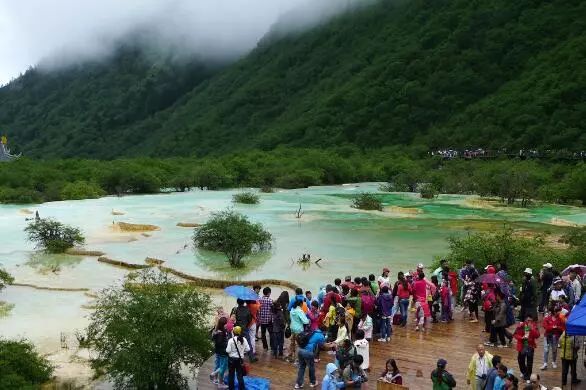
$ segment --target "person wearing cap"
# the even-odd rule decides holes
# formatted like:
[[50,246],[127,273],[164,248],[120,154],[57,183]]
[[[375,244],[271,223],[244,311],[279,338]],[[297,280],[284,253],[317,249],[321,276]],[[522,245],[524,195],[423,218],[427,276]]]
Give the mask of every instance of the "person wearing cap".
[[381,288],[385,285],[390,287],[390,278],[389,276],[390,272],[389,268],[385,267],[384,269],[383,267],[382,274],[378,277],[377,281],[379,288]]
[[230,390],[235,389],[235,374],[238,378],[238,386],[239,390],[245,390],[244,379],[243,357],[251,350],[248,342],[242,334],[242,328],[239,326],[235,326],[233,330],[234,337],[229,340],[227,344],[226,351],[228,355],[228,386]]
[[554,277],[553,268],[552,264],[548,262],[544,264],[541,272],[540,273],[539,277],[541,284],[541,290],[542,298],[539,307],[539,312],[544,312],[545,308],[547,304],[548,296],[548,291],[551,287],[553,282]]
[[521,307],[519,315],[519,320],[522,321],[528,316],[530,316],[535,320],[537,320],[537,283],[533,276],[533,272],[531,268],[526,268],[524,271],[524,279],[521,286],[520,290],[520,294],[519,298]]
[[431,378],[433,386],[433,390],[448,390],[452,389],[456,387],[456,382],[452,374],[451,374],[446,370],[447,362],[445,359],[439,359],[437,362],[437,368],[431,372]]
[[548,297],[548,304],[560,304],[564,302],[569,302],[569,298],[563,288],[563,280],[559,277],[555,277],[552,283],[552,287]]
[[489,370],[492,368],[492,362],[493,356],[485,351],[485,348],[483,344],[479,344],[476,349],[476,353],[472,357],[468,367],[467,376],[467,384],[471,390],[484,390],[486,385]]

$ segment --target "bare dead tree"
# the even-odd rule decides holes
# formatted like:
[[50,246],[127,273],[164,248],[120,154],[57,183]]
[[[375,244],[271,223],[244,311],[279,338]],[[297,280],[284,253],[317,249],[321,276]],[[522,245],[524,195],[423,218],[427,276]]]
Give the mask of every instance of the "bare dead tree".
[[298,219],[302,218],[301,217],[304,213],[302,209],[301,203],[300,202],[298,210],[296,211],[295,216]]

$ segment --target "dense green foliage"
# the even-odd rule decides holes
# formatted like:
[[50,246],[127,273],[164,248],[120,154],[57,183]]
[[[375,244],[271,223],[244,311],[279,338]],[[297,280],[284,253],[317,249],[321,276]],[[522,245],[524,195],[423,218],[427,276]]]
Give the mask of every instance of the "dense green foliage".
[[253,192],[247,191],[248,192],[244,192],[238,193],[233,195],[233,202],[235,203],[248,204],[256,204],[260,203],[260,198],[257,194]]
[[47,360],[37,353],[33,345],[29,342],[25,340],[8,340],[0,338],[0,389],[18,389],[27,390],[40,389],[42,384],[50,380],[53,372],[53,368]]
[[382,211],[383,208],[381,200],[375,195],[371,193],[360,193],[353,197],[352,202],[352,207],[357,209]]
[[[520,236],[515,234],[512,229],[505,227],[500,231],[477,233],[462,237],[453,237],[449,239],[450,252],[447,257],[453,267],[460,267],[467,259],[472,259],[478,269],[482,269],[489,264],[496,265],[501,263],[506,265],[510,274],[515,281],[520,281],[523,275],[523,271],[526,267],[533,269],[536,275],[544,263],[551,262],[559,272],[569,265],[577,263],[583,263],[583,257],[586,253],[586,240],[583,239],[566,249],[555,248],[547,244],[541,236],[530,238]],[[570,234],[575,235],[582,230],[577,229]]]
[[22,159],[9,163],[0,164],[0,203],[31,203],[87,197],[92,198],[105,193],[115,195],[152,193],[171,190],[186,191],[191,188],[214,189],[244,187],[291,188],[370,181],[390,182],[383,190],[416,192],[427,183],[438,193],[476,194],[501,198],[505,202],[528,205],[530,198],[550,202],[586,204],[586,163],[557,163],[546,161],[520,160],[444,160],[433,158],[423,158],[417,153],[405,153],[390,149],[363,152],[349,146],[331,150],[289,149],[281,148],[271,152],[252,151],[218,157],[159,159],[131,159],[107,161],[83,160],[66,160],[38,161]]
[[0,291],[6,287],[6,285],[10,285],[14,282],[14,278],[7,272],[2,268],[0,268]]
[[122,286],[105,289],[98,296],[95,310],[90,317],[90,324],[87,331],[89,342],[98,355],[92,362],[92,367],[99,372],[105,372],[114,382],[117,388],[156,389],[187,389],[187,379],[182,373],[182,364],[187,365],[191,369],[202,364],[211,353],[211,345],[207,329],[207,322],[211,307],[210,297],[190,286],[172,281],[167,275],[153,270],[129,275]]
[[62,253],[76,245],[81,245],[86,241],[80,229],[75,227],[63,224],[53,219],[47,218],[40,218],[30,222],[24,230],[27,235],[28,240],[34,243],[37,247],[45,250],[51,253]]
[[231,266],[237,268],[245,266],[243,259],[249,255],[270,249],[272,241],[272,235],[263,228],[262,224],[250,222],[247,217],[232,210],[218,212],[213,214],[209,221],[205,223],[202,227],[196,228],[193,239],[196,247],[204,249],[223,253],[227,258]]
[[[586,17],[586,3],[580,0],[412,0],[380,0],[374,5],[346,14],[304,33],[266,37],[254,51],[236,63],[213,72],[196,61],[174,62],[163,56],[126,46],[104,63],[89,64],[51,73],[32,70],[0,90],[0,128],[7,130],[15,149],[31,157],[90,156],[100,158],[143,155],[162,156],[191,156],[254,148],[271,149],[281,145],[323,148],[351,144],[364,148],[378,148],[384,145],[414,145],[423,150],[441,146],[499,148],[586,149],[586,66]],[[307,171],[303,181],[313,179]]]

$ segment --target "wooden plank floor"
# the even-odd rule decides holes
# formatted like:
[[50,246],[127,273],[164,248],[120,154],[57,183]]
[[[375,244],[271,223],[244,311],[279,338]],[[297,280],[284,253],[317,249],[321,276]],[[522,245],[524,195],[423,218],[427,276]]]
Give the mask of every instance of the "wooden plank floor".
[[[462,313],[457,313],[454,322],[447,324],[433,324],[425,333],[414,331],[414,326],[407,328],[395,327],[390,343],[370,342],[370,361],[371,367],[369,389],[376,389],[376,380],[384,368],[385,362],[388,358],[395,358],[403,375],[405,384],[411,389],[431,389],[430,373],[434,368],[438,358],[445,358],[448,362],[448,371],[455,375],[458,389],[466,389],[465,377],[468,364],[477,344],[485,341],[486,334],[482,333],[483,323],[470,323],[462,318]],[[281,360],[272,359],[268,352],[263,351],[261,341],[257,343],[259,361],[251,365],[251,375],[270,379],[272,389],[292,389],[296,378],[297,370],[294,365]],[[539,373],[542,378],[542,382],[550,388],[554,386],[561,386],[561,364],[558,357],[558,368],[540,371],[543,354],[542,337],[538,342],[538,348],[535,353],[533,371]],[[486,348],[490,353],[502,356],[504,364],[519,374],[514,343],[512,348]],[[213,369],[213,356],[200,370],[198,381],[198,389],[205,390],[217,388],[209,380],[208,375]],[[325,372],[325,365],[334,360],[333,356],[321,351],[321,362],[316,365],[316,376],[320,384]],[[578,376],[586,382],[585,371],[579,361]],[[581,384],[573,389],[586,389],[586,385]],[[305,375],[306,388],[308,388],[307,371]]]

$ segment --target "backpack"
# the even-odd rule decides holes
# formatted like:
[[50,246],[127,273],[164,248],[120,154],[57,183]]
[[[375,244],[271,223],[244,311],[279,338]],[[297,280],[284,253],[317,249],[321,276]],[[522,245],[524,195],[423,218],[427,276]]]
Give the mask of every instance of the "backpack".
[[393,316],[392,320],[392,324],[395,325],[401,325],[402,321],[402,315],[399,313],[397,313]]
[[309,331],[305,330],[304,331],[300,333],[296,336],[297,340],[297,342],[300,348],[304,348],[308,345],[311,335],[312,337],[313,331]]

